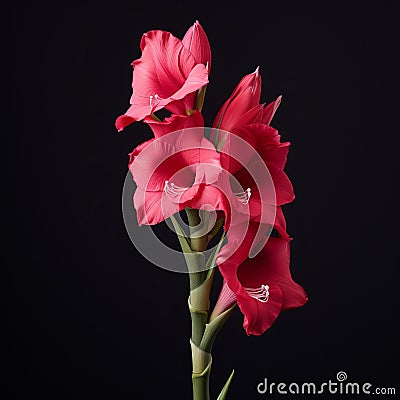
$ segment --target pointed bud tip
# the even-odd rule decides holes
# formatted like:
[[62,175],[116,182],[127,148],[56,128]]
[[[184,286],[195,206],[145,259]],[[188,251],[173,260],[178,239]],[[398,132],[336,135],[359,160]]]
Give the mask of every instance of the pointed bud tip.
[[256,76],[256,78],[259,74],[259,68],[261,67],[257,66],[256,71],[255,69],[254,73]]
[[192,26],[193,27],[189,28],[189,30],[192,29],[193,31],[198,28],[199,24],[200,25],[198,20],[195,20],[195,21]]

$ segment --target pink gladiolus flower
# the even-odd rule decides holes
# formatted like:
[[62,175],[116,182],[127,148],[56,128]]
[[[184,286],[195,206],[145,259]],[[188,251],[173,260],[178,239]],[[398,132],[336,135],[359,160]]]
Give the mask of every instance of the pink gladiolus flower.
[[[245,317],[244,326],[248,334],[261,334],[273,323],[283,306],[286,293],[291,302],[285,304],[300,304],[305,298],[291,296],[299,296],[298,286],[290,280],[289,265],[289,238],[286,232],[286,224],[281,205],[293,201],[294,197],[293,188],[290,181],[284,171],[290,143],[286,142],[281,143],[277,130],[263,123],[257,123],[231,129],[233,134],[228,136],[221,152],[221,163],[225,169],[229,170],[243,188],[248,187],[251,194],[248,202],[250,223],[231,227],[227,234],[228,243],[220,250],[216,261],[225,281],[219,300],[212,315],[216,316],[237,301]],[[274,185],[276,197],[276,211],[275,220],[272,225],[268,220],[269,214],[264,218],[263,208],[269,205],[261,201],[260,190],[247,170],[240,165],[231,157],[232,145],[236,136],[246,141],[254,148],[268,168]],[[260,269],[260,276],[269,282],[273,280],[268,274],[275,269],[281,268],[287,280],[279,281],[281,285],[277,283],[261,283],[257,286],[251,286],[251,271],[255,270],[267,259],[273,260],[264,264],[264,269]],[[265,244],[273,225],[280,238],[269,238]],[[268,294],[274,295],[271,301],[261,301]],[[260,251],[255,258],[248,258],[250,253]],[[281,254],[281,258],[272,257],[274,253]],[[246,167],[252,164],[251,154]],[[243,239],[243,230],[247,231]],[[242,277],[242,286],[238,277]],[[269,116],[273,115],[269,108]],[[257,301],[263,304],[258,306]],[[268,307],[263,305],[268,302]],[[243,271],[239,276],[239,271]]]
[[270,328],[281,311],[302,306],[308,299],[304,289],[292,280],[289,267],[290,257],[289,238],[270,238],[265,246],[255,258],[247,258],[248,251],[254,238],[257,224],[251,222],[243,245],[226,261],[219,265],[220,270],[224,278],[224,283],[218,300],[211,317],[213,319],[236,302],[244,316],[243,326],[248,335],[260,335]]
[[[208,83],[209,68],[203,61],[207,58],[211,58],[208,41],[201,25],[197,23],[186,33],[184,43],[168,32],[158,30],[150,31],[143,35],[140,45],[142,52],[141,58],[136,60],[132,63],[134,68],[132,86],[133,90],[130,102],[131,106],[124,115],[117,118],[116,126],[119,132],[133,122],[141,120],[147,116],[164,107],[173,113],[183,115],[194,108],[195,92]],[[192,40],[189,39],[192,34]]]
[[[244,190],[244,198],[248,204],[249,220],[260,223],[255,245],[262,246],[267,239],[266,233],[273,225],[281,237],[287,237],[284,219],[281,206],[294,200],[294,193],[292,184],[284,171],[290,142],[280,142],[280,136],[277,130],[265,124],[258,123],[232,129],[232,134],[220,133],[225,134],[224,143],[221,147],[221,164],[225,170],[232,174],[231,184],[233,192],[239,192],[237,186]],[[276,197],[273,202],[267,191],[271,190],[268,185],[260,186],[260,182],[266,181],[265,177],[259,176],[255,179],[249,171],[264,173],[260,165],[260,161],[265,164],[272,180]],[[228,242],[221,251],[221,255],[228,249],[227,255],[240,244],[237,240],[237,233],[233,233],[231,227],[231,231],[227,233]],[[247,159],[245,167],[236,161],[234,155],[240,153],[243,158]],[[270,208],[277,205],[275,221],[271,221],[271,215]],[[245,149],[236,137],[248,142],[250,151]],[[237,229],[246,230],[246,224]],[[268,115],[272,115],[271,109],[268,109]],[[264,243],[259,240],[263,237]],[[252,248],[253,253],[256,248]]]
[[227,198],[218,186],[219,177],[222,171],[220,163],[220,155],[216,151],[214,147],[203,135],[203,129],[191,129],[162,136],[157,139],[153,139],[137,147],[130,155],[129,168],[137,185],[134,197],[134,203],[137,214],[139,225],[146,224],[150,225],[159,223],[174,214],[187,207],[200,209],[205,203],[215,210],[222,210],[229,220],[230,206]]

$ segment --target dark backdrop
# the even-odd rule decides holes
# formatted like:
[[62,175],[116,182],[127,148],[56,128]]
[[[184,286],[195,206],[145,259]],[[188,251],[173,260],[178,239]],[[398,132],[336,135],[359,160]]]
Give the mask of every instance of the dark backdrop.
[[5,46],[4,105],[2,143],[5,177],[3,181],[3,262],[5,297],[4,327],[7,373],[4,377],[5,399],[101,399],[190,399],[189,316],[187,310],[187,277],[154,267],[137,252],[126,234],[121,215],[121,187],[127,171],[127,154],[152,133],[139,123],[117,135],[113,120],[127,108],[131,91],[131,61],[140,56],[139,43],[142,32],[153,29],[167,29],[180,38],[196,18],[206,30],[213,50],[213,64],[204,112],[208,124],[240,78],[260,65],[263,78],[263,99],[268,102],[283,93],[283,102],[274,121],[284,140],[292,141],[287,170],[296,190],[296,201],[284,208],[292,237],[292,269],[294,278],[306,288],[310,299],[306,307],[284,313],[267,333],[260,337],[247,337],[241,326],[242,316],[238,310],[216,340],[212,381],[213,399],[233,367],[236,371],[229,399],[260,399],[255,386],[266,377],[275,382],[320,382],[335,378],[337,371],[344,370],[352,382],[370,382],[376,387],[398,386],[398,323],[399,289],[397,229],[394,223],[398,200],[395,196],[397,155],[397,126],[390,119],[396,115],[392,55],[396,52],[394,6],[375,4],[371,7],[293,5],[287,2],[247,2],[238,6],[213,4],[134,2],[123,4],[60,5],[36,5],[19,3],[4,10]]

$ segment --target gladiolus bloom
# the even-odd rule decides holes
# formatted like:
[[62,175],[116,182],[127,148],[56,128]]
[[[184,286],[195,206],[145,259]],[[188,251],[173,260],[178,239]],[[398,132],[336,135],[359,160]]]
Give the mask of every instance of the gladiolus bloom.
[[129,167],[137,186],[134,197],[134,203],[137,213],[139,225],[144,224],[153,225],[161,222],[172,215],[187,207],[200,209],[205,204],[209,205],[213,210],[222,210],[229,221],[230,206],[227,198],[218,186],[219,177],[222,171],[220,164],[219,156],[214,147],[203,135],[203,129],[194,129],[179,131],[144,143],[136,148],[130,155]]
[[[140,45],[142,52],[141,58],[136,60],[132,63],[134,69],[132,85],[133,92],[130,101],[131,105],[125,114],[117,118],[115,127],[120,131],[133,122],[141,120],[147,116],[164,107],[173,113],[183,115],[194,108],[195,92],[208,83],[208,66],[201,62],[207,46],[203,43],[206,39],[204,31],[198,24],[196,28],[192,27],[193,35],[193,41],[185,40],[185,44],[168,32],[158,30],[150,31],[143,35]],[[194,55],[186,46],[193,47]],[[199,34],[193,31],[204,33]]]
[[[290,143],[281,143],[277,130],[261,122],[263,117],[267,123],[273,115],[274,106],[270,106],[264,116],[262,112],[260,123],[233,128],[232,135],[228,135],[221,153],[221,164],[230,171],[243,188],[247,187],[250,195],[248,201],[250,216],[250,223],[231,227],[227,234],[228,242],[220,251],[216,260],[225,282],[213,314],[213,318],[236,302],[245,316],[244,327],[248,334],[260,335],[271,326],[281,310],[301,306],[306,300],[305,291],[291,280],[289,269],[289,238],[286,232],[286,224],[281,205],[290,202],[294,199],[293,186],[283,170],[285,166]],[[253,163],[250,156],[245,169],[235,161],[231,156],[235,135],[249,143],[268,168],[275,188],[277,206],[274,224],[268,223],[269,214],[265,219],[263,208],[269,205],[261,202],[260,189],[247,169]],[[280,238],[268,238],[268,233],[274,227]],[[253,252],[257,253],[254,258],[248,258]],[[243,230],[247,231],[243,239]]]
[[246,258],[246,251],[251,245],[255,226],[250,226],[244,242],[247,244],[242,247],[226,261],[218,266],[224,278],[224,283],[218,300],[212,315],[211,320],[236,302],[244,316],[243,326],[248,335],[260,335],[270,328],[281,311],[302,306],[308,299],[304,289],[293,281],[289,268],[290,256],[289,238],[269,238],[267,243],[257,256],[253,258]]

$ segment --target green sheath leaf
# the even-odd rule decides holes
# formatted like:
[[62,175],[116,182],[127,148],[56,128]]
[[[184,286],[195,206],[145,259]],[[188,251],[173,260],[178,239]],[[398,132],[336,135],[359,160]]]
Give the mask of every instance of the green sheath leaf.
[[225,400],[230,384],[233,378],[234,372],[234,370],[233,370],[223,388],[217,399],[218,400]]

